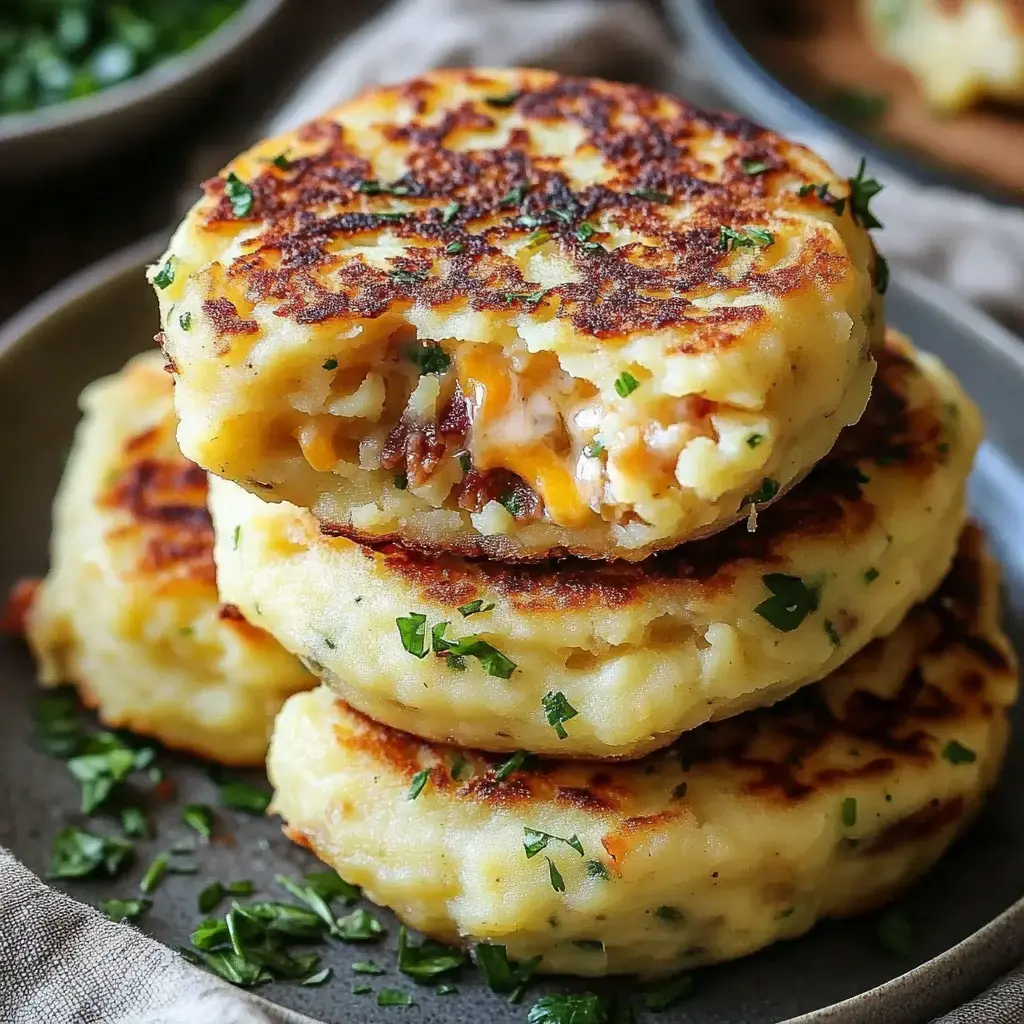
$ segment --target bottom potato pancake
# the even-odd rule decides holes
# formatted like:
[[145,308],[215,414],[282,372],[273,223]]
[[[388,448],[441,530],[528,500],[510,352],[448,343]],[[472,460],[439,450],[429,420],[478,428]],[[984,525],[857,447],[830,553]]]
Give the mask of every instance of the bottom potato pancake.
[[423,741],[372,722],[338,700],[326,687],[290,698],[278,719],[267,764],[288,834],[421,931],[453,943],[495,942],[519,960],[542,954],[540,970],[591,975],[633,971],[652,974],[734,958],[806,931],[820,918],[862,912],[888,900],[931,866],[971,818],[1000,770],[1018,684],[1013,654],[999,627],[998,573],[976,528],[966,527],[953,568],[935,595],[913,609],[894,635],[876,641],[822,682],[777,705],[699,728],[664,750],[632,763],[502,759]]
[[[323,533],[312,515],[286,503],[268,503],[227,481],[212,477],[210,501],[217,537],[215,550],[221,594],[298,655],[353,708],[380,722],[432,740],[499,752],[523,749],[558,757],[632,758],[666,745],[688,729],[778,700],[822,678],[875,637],[892,632],[911,606],[937,587],[953,557],[964,514],[964,487],[982,430],[978,412],[944,364],[890,331],[885,348],[877,351],[878,372],[866,414],[797,488],[756,515],[756,532],[741,525],[639,563],[600,563],[577,559],[522,565],[417,554],[395,545],[372,549]],[[566,721],[554,728],[553,712]]]
[[205,472],[184,458],[176,444],[171,381],[157,352],[135,358],[120,373],[91,384],[81,396],[83,415],[55,503],[50,573],[37,590],[23,623],[44,685],[72,682],[105,722],[228,764],[261,764],[274,718],[287,696],[314,683],[297,659],[218,597]]

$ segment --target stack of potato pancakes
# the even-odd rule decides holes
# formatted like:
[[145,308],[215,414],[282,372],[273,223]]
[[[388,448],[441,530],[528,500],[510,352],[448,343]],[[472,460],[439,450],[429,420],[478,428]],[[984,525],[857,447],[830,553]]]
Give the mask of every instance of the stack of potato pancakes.
[[164,357],[146,355],[85,393],[85,419],[58,503],[54,567],[28,618],[47,681],[77,680],[105,717],[230,762],[260,760],[272,729],[268,768],[288,833],[417,929],[451,943],[493,942],[548,972],[654,974],[739,956],[833,916],[878,906],[927,869],[975,813],[999,771],[1018,677],[999,623],[998,574],[977,527],[965,521],[965,484],[982,430],[978,412],[945,366],[885,326],[886,265],[869,238],[876,183],[861,170],[843,180],[813,153],[737,116],[709,114],[642,88],[529,71],[444,71],[367,93],[287,135],[257,145],[210,182],[150,275],[161,305]]

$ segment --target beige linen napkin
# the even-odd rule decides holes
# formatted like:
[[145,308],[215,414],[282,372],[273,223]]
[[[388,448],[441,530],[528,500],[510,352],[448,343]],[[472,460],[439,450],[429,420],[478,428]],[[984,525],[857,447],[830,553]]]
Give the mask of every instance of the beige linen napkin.
[[[714,87],[695,56],[675,46],[648,7],[630,0],[403,0],[336,48],[264,127],[264,134],[295,125],[368,84],[401,79],[430,67],[516,64],[545,66],[573,73],[643,81],[672,90],[704,104],[715,104]],[[218,981],[130,927],[108,923],[94,911],[45,886],[4,851],[0,852],[0,1020],[25,1024],[57,1024],[85,1022],[163,1024],[306,1021]],[[886,174],[887,188],[875,205],[887,228],[879,243],[894,262],[915,266],[998,313],[1024,316],[1024,213],[991,207],[981,200],[910,185]],[[977,1007],[961,1009],[949,1024],[1024,1020],[1006,988]],[[828,152],[840,172],[851,172],[857,159],[854,153]]]

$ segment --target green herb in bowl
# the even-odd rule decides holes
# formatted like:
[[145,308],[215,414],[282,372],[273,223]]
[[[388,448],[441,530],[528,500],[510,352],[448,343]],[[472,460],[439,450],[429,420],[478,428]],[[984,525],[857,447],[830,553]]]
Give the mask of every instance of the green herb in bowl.
[[5,0],[0,16],[0,115],[24,112],[86,96],[140,74],[165,59],[188,49],[211,33],[239,9],[246,0],[38,0]]

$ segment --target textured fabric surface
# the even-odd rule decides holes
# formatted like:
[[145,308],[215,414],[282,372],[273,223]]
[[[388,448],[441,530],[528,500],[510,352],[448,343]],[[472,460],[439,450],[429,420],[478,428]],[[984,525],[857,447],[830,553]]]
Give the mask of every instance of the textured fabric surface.
[[[522,64],[546,66],[567,72],[639,80],[675,91],[701,103],[715,104],[715,91],[692,54],[680,53],[651,14],[629,0],[533,0],[527,17],[520,0],[404,0],[333,51],[264,129],[276,132],[314,115],[369,83],[399,79],[433,66]],[[108,922],[95,911],[47,887],[0,848],[0,1019],[18,1024],[128,1024],[171,1024],[309,1021],[220,982],[132,928]],[[915,267],[1015,323],[1024,323],[1024,214],[944,191],[925,189],[886,177],[887,188],[874,205],[887,227],[879,242],[892,261]],[[940,1024],[999,1024],[1024,1021],[1024,971],[1017,970],[973,1002],[942,1018]],[[855,155],[819,145],[840,172],[849,173],[856,164]]]
[[0,847],[0,962],[4,965],[0,987],[0,1021],[21,1024],[114,1024],[131,1021],[149,1024],[193,1024],[200,1021],[235,1024],[297,1024],[308,1019],[233,988],[185,962],[179,955],[130,927],[110,922],[92,909],[48,887]]

